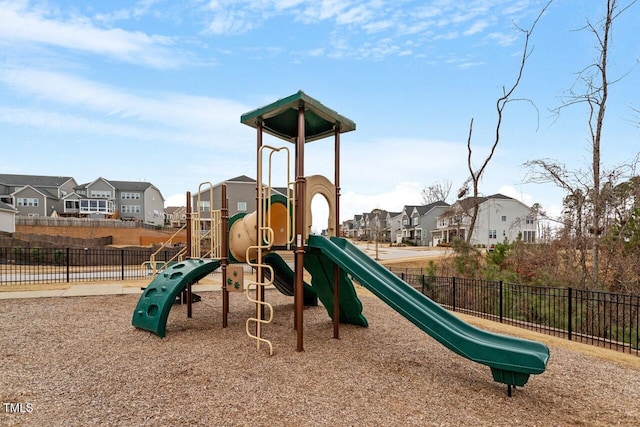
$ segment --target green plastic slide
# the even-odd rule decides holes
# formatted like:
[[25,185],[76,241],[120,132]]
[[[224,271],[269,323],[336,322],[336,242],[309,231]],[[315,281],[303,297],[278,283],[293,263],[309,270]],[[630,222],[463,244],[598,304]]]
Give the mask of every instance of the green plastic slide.
[[531,374],[539,374],[545,371],[549,356],[549,348],[541,343],[497,334],[479,329],[463,321],[455,315],[437,304],[410,286],[345,239],[334,237],[330,240],[320,236],[309,236],[309,247],[318,250],[359,282],[392,308],[449,349],[462,356],[476,362],[490,367],[495,381],[512,386],[523,386]]
[[[311,248],[305,255],[304,260],[305,267],[312,277],[312,286],[318,297],[326,309],[330,317],[333,319],[333,307],[334,305],[333,298],[334,271],[335,263],[320,251]],[[344,270],[341,270],[339,280],[339,300],[340,322],[350,324],[367,327],[368,323],[362,312],[362,304],[357,295],[354,286]]]
[[[275,275],[273,282],[274,286],[283,294],[289,296],[294,296],[294,279],[295,273],[283,258],[278,254],[274,252],[270,252],[264,258],[264,262],[272,267]],[[318,299],[315,291],[310,285],[305,282],[304,285],[304,294],[303,298],[305,306],[318,306]],[[266,268],[266,275],[269,276],[269,270]]]
[[166,336],[166,324],[169,312],[177,296],[188,284],[197,282],[218,268],[222,262],[218,260],[188,259],[177,263],[173,264],[157,275],[145,289],[140,298],[133,314],[132,325],[137,328],[149,331],[161,337]]

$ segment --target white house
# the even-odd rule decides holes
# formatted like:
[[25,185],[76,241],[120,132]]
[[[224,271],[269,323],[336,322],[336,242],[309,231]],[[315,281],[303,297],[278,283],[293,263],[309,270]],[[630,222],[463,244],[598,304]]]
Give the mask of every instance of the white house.
[[0,201],[0,232],[15,233],[15,218],[17,210],[10,205]]
[[[501,194],[497,194],[486,197],[478,197],[479,210],[470,244],[489,248],[497,243],[512,242],[518,238],[526,242],[534,242],[536,238],[536,233],[538,222],[535,212],[529,207],[517,200]],[[473,198],[470,197],[456,202],[444,213],[437,218],[437,229],[432,232],[434,244],[445,243],[451,243],[455,238],[465,239],[469,231],[473,209]]]

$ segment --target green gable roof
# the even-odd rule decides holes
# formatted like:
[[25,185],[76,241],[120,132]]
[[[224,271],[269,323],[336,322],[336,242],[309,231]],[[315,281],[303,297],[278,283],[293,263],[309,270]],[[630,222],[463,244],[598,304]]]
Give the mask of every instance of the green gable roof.
[[241,123],[257,129],[259,121],[262,121],[264,131],[274,136],[294,143],[298,135],[298,108],[304,105],[305,131],[305,142],[310,142],[334,135],[334,126],[339,125],[341,133],[355,130],[356,124],[349,119],[328,108],[302,91],[298,91],[297,93],[260,108],[241,115]]

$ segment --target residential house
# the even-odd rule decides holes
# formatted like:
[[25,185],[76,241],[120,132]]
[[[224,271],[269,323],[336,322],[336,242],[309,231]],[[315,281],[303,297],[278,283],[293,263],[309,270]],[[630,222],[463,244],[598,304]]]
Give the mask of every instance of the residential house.
[[91,182],[76,186],[73,193],[64,197],[64,215],[112,217],[119,217],[120,219],[138,221],[153,225],[160,226],[164,225],[164,199],[160,191],[153,184],[146,182],[124,181],[112,181],[101,177]]
[[402,212],[388,212],[387,225],[388,232],[390,241],[396,243],[401,243],[402,239]]
[[397,244],[402,241],[420,246],[434,246],[431,234],[436,228],[438,216],[442,214],[449,208],[449,204],[443,201],[439,201],[425,205],[405,205],[402,212],[400,213],[401,231],[396,237]]
[[439,216],[446,212],[450,205],[443,201],[438,201],[426,205],[416,206],[411,216],[414,221],[417,219],[414,230],[414,243],[420,246],[436,246],[432,238],[432,231],[437,228],[437,220]]
[[222,195],[222,185],[226,185],[226,192],[228,203],[228,213],[230,218],[238,213],[250,213],[256,210],[256,189],[257,181],[245,175],[241,175],[210,186],[202,184],[195,195],[192,195],[192,210],[202,212],[208,212],[221,209]]
[[14,207],[4,202],[0,202],[0,232],[11,233],[15,233],[15,218],[17,211]]
[[340,233],[340,236],[351,239],[354,238],[355,232],[355,219],[349,219],[342,222]]
[[64,207],[64,197],[72,193],[74,188],[77,184],[72,177],[4,174],[0,174],[0,201],[17,209],[17,215],[34,217],[43,216],[51,216],[54,212],[59,213],[63,211]]
[[362,240],[365,238],[364,231],[364,220],[362,215],[354,215],[353,218],[353,235],[352,237],[357,240]]
[[[538,224],[538,219],[534,211],[529,207],[517,200],[501,194],[495,194],[490,196],[478,198],[479,209],[470,244],[489,248],[498,243],[511,242],[519,238],[526,242],[534,242],[536,238],[536,232]],[[469,231],[474,204],[473,198],[469,197],[458,201],[437,218],[437,229],[432,232],[432,238],[435,244],[452,242],[456,238],[465,239]]]
[[165,225],[167,225],[176,228],[180,228],[186,224],[186,206],[175,207],[177,206],[170,206],[165,208]]

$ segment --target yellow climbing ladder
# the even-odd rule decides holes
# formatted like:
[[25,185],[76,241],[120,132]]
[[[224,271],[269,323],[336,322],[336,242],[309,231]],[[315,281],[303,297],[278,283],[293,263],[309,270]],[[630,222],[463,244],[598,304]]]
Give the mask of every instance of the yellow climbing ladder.
[[[291,212],[290,169],[290,159],[289,150],[285,147],[277,148],[265,145],[259,148],[257,181],[258,195],[257,201],[258,205],[256,210],[257,216],[257,239],[256,244],[248,247],[246,251],[246,259],[248,264],[255,268],[256,273],[255,280],[248,283],[246,290],[246,296],[249,301],[256,304],[256,316],[248,318],[246,322],[246,331],[248,336],[256,340],[258,350],[263,342],[269,346],[269,354],[273,355],[273,344],[262,336],[262,327],[272,321],[274,312],[272,305],[264,301],[264,293],[265,287],[272,285],[275,275],[271,266],[263,263],[263,258],[273,245],[274,239],[274,231],[270,226],[272,209],[269,209],[272,198],[272,185],[271,181],[272,173],[272,160],[273,154],[282,151],[286,153],[287,169],[287,212]],[[262,179],[263,173],[262,166],[263,150],[269,150],[268,169],[268,182],[264,185]],[[288,245],[293,242],[292,223],[291,218],[288,214],[287,229]],[[268,279],[263,275],[265,269],[269,270]],[[252,296],[251,290],[255,290],[255,297]],[[264,313],[266,309],[269,313]]]

